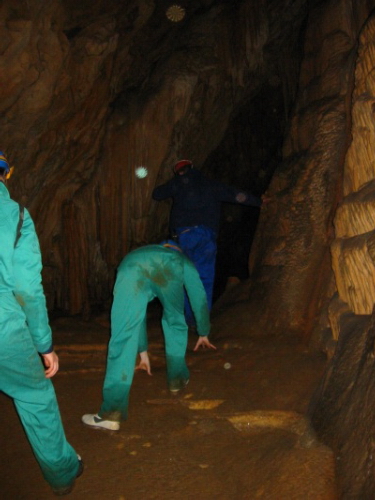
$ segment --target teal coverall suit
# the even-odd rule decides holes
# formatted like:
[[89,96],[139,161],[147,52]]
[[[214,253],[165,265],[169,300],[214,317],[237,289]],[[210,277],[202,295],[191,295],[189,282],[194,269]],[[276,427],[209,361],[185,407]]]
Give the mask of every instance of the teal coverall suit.
[[189,378],[189,372],[185,360],[188,336],[188,330],[184,315],[184,287],[188,295],[196,318],[198,335],[207,336],[210,330],[210,322],[206,294],[198,273],[194,265],[179,249],[175,250],[170,247],[156,244],[143,247],[129,253],[120,264],[114,289],[114,299],[111,314],[111,338],[109,344],[106,372],[103,389],[103,402],[98,415],[103,419],[117,421],[127,418],[129,395],[136,363],[137,353],[147,350],[146,316],[148,303],[156,297],[160,300],[163,308],[162,325],[165,341],[167,375],[169,389],[181,389]]
[[0,255],[0,390],[12,398],[28,438],[46,481],[53,487],[59,488],[70,484],[75,479],[79,466],[77,454],[66,440],[52,382],[45,377],[44,366],[38,353],[47,353],[52,351],[52,335],[49,325],[44,293],[41,282],[41,258],[39,244],[32,219],[25,208],[24,219],[19,240],[14,248],[20,213],[19,205],[11,199],[4,183],[0,181],[0,232],[1,236]]

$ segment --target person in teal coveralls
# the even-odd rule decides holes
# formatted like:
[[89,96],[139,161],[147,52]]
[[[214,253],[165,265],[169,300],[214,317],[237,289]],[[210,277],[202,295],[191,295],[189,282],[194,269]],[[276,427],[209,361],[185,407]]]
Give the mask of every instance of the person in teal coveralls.
[[147,304],[157,296],[163,308],[162,325],[165,341],[168,389],[175,394],[185,387],[189,380],[189,372],[185,359],[188,336],[188,329],[184,315],[184,288],[188,294],[196,320],[199,338],[195,346],[195,350],[201,347],[216,348],[209,342],[210,322],[206,294],[198,273],[194,265],[172,240],[164,243],[144,246],[129,253],[120,264],[114,289],[114,298],[111,314],[111,338],[109,344],[107,366],[103,389],[103,401],[98,414],[87,414],[82,417],[83,423],[92,427],[110,430],[119,430],[121,420],[127,419],[129,395],[135,369],[137,354],[141,353],[142,361],[148,372],[146,322]]
[[44,293],[41,281],[41,258],[39,244],[33,222],[28,211],[11,199],[6,184],[11,172],[7,158],[0,151],[0,232],[1,236],[0,255],[0,390],[12,398],[43,475],[57,496],[71,493],[75,479],[83,472],[83,462],[66,439],[53,386],[50,378],[58,371],[59,361],[52,344],[52,336],[48,318]]

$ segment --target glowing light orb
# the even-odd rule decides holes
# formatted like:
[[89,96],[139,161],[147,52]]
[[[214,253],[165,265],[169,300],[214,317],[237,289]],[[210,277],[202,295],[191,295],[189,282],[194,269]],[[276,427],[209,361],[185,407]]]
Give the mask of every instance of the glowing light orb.
[[182,20],[185,16],[185,9],[179,5],[172,5],[167,9],[166,14],[167,18],[171,21],[174,22],[178,22]]
[[146,167],[140,166],[135,169],[135,174],[137,178],[141,179],[145,178],[148,174],[148,171]]

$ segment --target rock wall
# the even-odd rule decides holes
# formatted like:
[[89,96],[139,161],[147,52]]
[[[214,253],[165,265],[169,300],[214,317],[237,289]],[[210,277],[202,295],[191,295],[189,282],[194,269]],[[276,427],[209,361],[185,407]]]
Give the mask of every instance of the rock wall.
[[333,266],[339,297],[349,305],[351,311],[357,314],[371,314],[375,303],[375,255],[374,251],[375,233],[374,209],[375,205],[375,151],[373,146],[375,137],[374,105],[375,101],[375,82],[372,74],[375,63],[374,41],[375,24],[372,18],[366,25],[360,37],[357,64],[355,74],[355,85],[352,100],[352,140],[345,159],[343,189],[344,198],[337,209],[334,220],[335,232],[335,239],[331,246]]
[[[249,328],[255,333],[296,333],[309,340],[330,326],[328,318],[328,305],[336,289],[331,252],[331,245],[334,239],[334,220],[337,206],[343,197],[344,169],[346,154],[351,142],[352,98],[359,34],[375,3],[342,0],[319,3],[310,11],[304,47],[304,57],[301,69],[299,88],[289,133],[284,144],[284,161],[276,171],[268,192],[273,201],[263,208],[250,259],[251,278],[247,284],[247,296],[250,300],[243,322],[237,327],[244,330]],[[354,269],[351,262],[346,269]]]
[[329,360],[325,374],[311,402],[309,413],[318,437],[333,449],[336,460],[337,478],[342,499],[369,499],[375,497],[374,432],[374,322],[375,286],[374,235],[375,225],[373,216],[375,151],[373,145],[375,126],[373,115],[374,107],[374,2],[323,2],[310,12],[298,97],[289,135],[285,143],[283,164],[275,173],[268,193],[274,200],[262,211],[250,259],[252,275],[247,285],[229,290],[227,294],[232,303],[229,315],[222,311],[215,323],[218,332],[236,317],[235,328],[244,334],[297,333],[311,345],[326,350]]
[[352,104],[352,123],[351,130],[352,140],[345,159],[343,181],[343,199],[337,209],[334,220],[335,237],[331,245],[332,264],[337,290],[329,305],[329,317],[331,330],[330,351],[331,359],[323,379],[311,403],[310,415],[320,437],[335,450],[338,475],[343,498],[375,498],[374,432],[374,420],[373,401],[375,397],[374,373],[375,365],[374,359],[375,321],[374,309],[375,299],[375,257],[374,252],[375,224],[373,213],[375,195],[374,188],[375,173],[374,168],[375,157],[373,143],[375,124],[373,116],[374,96],[373,70],[375,63],[374,41],[375,19],[373,14],[361,32],[357,56]]
[[[219,0],[183,1],[184,15],[179,23],[167,17],[169,1],[132,0],[125,2],[99,0],[75,2],[71,0],[4,0],[0,6],[3,30],[0,45],[0,123],[2,134],[0,147],[16,167],[14,176],[9,184],[12,196],[25,204],[35,219],[44,261],[44,283],[49,307],[73,314],[87,314],[97,305],[110,301],[116,266],[129,249],[165,235],[168,219],[169,204],[153,204],[151,197],[152,187],[171,176],[171,166],[178,157],[189,157],[201,167],[224,139],[228,126],[243,109],[252,109],[251,102],[265,86],[278,98],[277,107],[285,112],[290,106],[295,93],[297,64],[297,41],[306,12],[307,0],[279,0],[224,2]],[[236,143],[242,173],[251,170],[251,158],[241,156],[241,143]],[[148,177],[137,179],[133,172],[139,164],[148,168]],[[274,108],[274,99],[269,102],[261,97],[268,109]]]
[[374,373],[375,365],[374,361],[375,353],[374,349],[375,331],[374,322],[375,316],[361,316],[348,312],[340,318],[340,336],[333,355],[325,374],[311,402],[309,413],[311,420],[320,440],[333,449],[336,461],[337,478],[341,499],[372,499],[375,495],[374,433],[375,417],[373,409],[373,403],[375,395]]

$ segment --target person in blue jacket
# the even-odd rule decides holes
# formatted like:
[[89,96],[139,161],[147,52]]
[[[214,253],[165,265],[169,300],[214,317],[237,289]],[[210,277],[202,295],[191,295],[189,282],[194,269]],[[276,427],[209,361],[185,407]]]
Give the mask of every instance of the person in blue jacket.
[[[221,206],[222,202],[236,203],[249,206],[260,207],[263,199],[249,193],[207,178],[198,170],[193,167],[193,163],[189,160],[180,160],[174,166],[175,177],[164,184],[155,188],[152,195],[155,200],[159,201],[169,198],[173,198],[169,224],[171,234],[176,238],[184,253],[193,261],[196,266],[206,291],[209,309],[211,310],[215,275],[215,266],[217,250],[217,238],[219,227]],[[194,325],[194,320],[189,302],[185,300],[185,306],[186,319],[190,327]]]
[[56,495],[65,495],[72,491],[75,480],[83,471],[83,462],[66,439],[51,378],[58,371],[59,361],[52,344],[52,336],[48,318],[44,293],[41,281],[41,255],[34,224],[27,209],[22,207],[10,198],[6,184],[11,172],[8,161],[0,151],[0,230],[1,234],[0,257],[0,390],[13,399],[15,406],[43,475]]
[[141,354],[141,367],[151,373],[147,353],[147,341],[146,324],[147,304],[157,296],[163,308],[162,322],[165,344],[168,386],[172,394],[176,394],[185,387],[189,380],[189,372],[185,359],[188,336],[188,330],[184,315],[184,288],[187,291],[197,323],[198,338],[194,350],[207,347],[215,349],[208,339],[210,328],[209,313],[205,291],[195,266],[182,252],[180,247],[170,240],[161,243],[144,246],[130,252],[119,265],[114,289],[114,298],[111,313],[111,337],[109,343],[106,372],[103,389],[103,401],[98,414],[86,414],[82,416],[83,423],[94,428],[100,428],[119,431],[121,421],[127,419],[129,395],[135,369],[137,354]]

